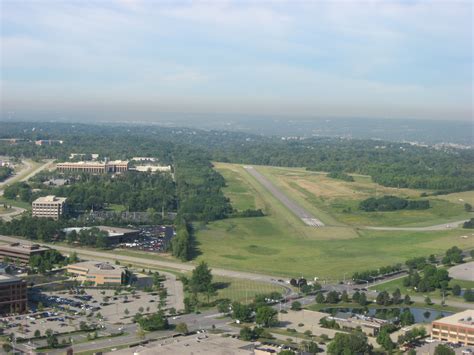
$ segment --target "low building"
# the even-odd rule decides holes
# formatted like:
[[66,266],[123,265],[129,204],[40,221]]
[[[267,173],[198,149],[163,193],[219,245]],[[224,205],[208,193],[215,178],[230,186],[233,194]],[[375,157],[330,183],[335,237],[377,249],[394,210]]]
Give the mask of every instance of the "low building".
[[6,275],[0,275],[0,315],[5,316],[3,315],[18,313],[24,313],[27,309],[27,286],[26,282],[20,278],[14,276]]
[[62,216],[66,209],[66,197],[57,197],[53,195],[41,197],[32,202],[32,213],[33,217],[47,218],[51,218],[57,220]]
[[333,320],[343,329],[348,330],[353,330],[359,328],[368,336],[376,336],[379,332],[381,327],[385,324],[389,323],[389,321],[358,314],[354,314],[343,312],[338,312],[336,315],[328,317],[328,319]]
[[58,145],[63,144],[63,141],[61,140],[54,140],[48,139],[50,140],[39,140],[35,141],[35,144],[39,146],[50,145]]
[[129,161],[124,161],[118,160],[116,161],[108,161],[102,162],[88,161],[72,162],[58,163],[56,166],[57,170],[61,172],[81,172],[95,174],[115,173],[120,172],[124,172],[129,170]]
[[133,241],[139,236],[139,231],[134,229],[106,226],[97,226],[93,227],[72,227],[63,229],[66,235],[75,230],[77,234],[82,230],[88,230],[86,229],[96,228],[102,231],[107,232],[107,245],[110,246],[116,245],[122,243]]
[[93,261],[86,261],[73,264],[67,266],[67,272],[77,279],[79,281],[91,283],[95,285],[122,285],[125,281],[125,270],[123,267],[105,262]]
[[47,247],[43,247],[38,244],[30,244],[13,243],[5,245],[0,245],[0,261],[4,262],[8,261],[18,263],[22,265],[26,265],[29,264],[30,258],[34,255],[41,255],[48,250],[51,250]]
[[133,170],[140,172],[153,172],[151,173],[160,172],[171,172],[171,166],[169,165],[164,166],[160,165],[137,165]]
[[474,309],[466,310],[465,311],[436,320],[432,322],[431,336],[433,339],[455,343],[459,343],[468,346],[474,346]]

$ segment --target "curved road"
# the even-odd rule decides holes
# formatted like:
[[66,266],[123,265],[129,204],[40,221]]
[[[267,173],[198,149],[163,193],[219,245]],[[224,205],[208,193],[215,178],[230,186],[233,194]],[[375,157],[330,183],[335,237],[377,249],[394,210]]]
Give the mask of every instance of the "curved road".
[[[177,270],[183,272],[193,271],[196,265],[189,263],[181,263],[177,262],[143,258],[110,253],[106,252],[75,248],[44,243],[41,243],[62,252],[68,253],[75,252],[80,256],[88,258],[93,258],[99,260],[109,260],[113,261],[118,260],[122,262],[135,264],[136,265],[162,267]],[[286,297],[293,295],[293,290],[283,283],[276,281],[274,276],[252,273],[216,268],[211,268],[214,275],[250,280],[274,284],[283,288],[286,292]],[[17,242],[23,239],[13,237],[0,235],[0,241],[11,242]]]

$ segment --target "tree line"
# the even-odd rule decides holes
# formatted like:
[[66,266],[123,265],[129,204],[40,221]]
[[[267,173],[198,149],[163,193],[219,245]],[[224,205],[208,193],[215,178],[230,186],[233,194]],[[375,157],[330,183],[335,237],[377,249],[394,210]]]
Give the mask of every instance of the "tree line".
[[428,200],[410,200],[394,196],[382,196],[384,197],[376,198],[372,197],[364,200],[359,203],[359,209],[367,212],[378,211],[384,211],[407,210],[417,210],[428,209],[430,205]]

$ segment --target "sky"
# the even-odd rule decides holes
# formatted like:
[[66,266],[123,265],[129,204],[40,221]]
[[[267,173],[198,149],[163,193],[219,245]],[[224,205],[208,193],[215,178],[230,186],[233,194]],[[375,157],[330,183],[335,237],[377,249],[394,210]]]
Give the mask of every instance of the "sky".
[[100,120],[158,120],[167,114],[212,114],[281,115],[291,117],[340,117],[417,118],[447,120],[473,120],[472,52],[472,28],[473,5],[471,1],[368,1],[200,1],[102,0],[98,1],[0,0],[1,44],[0,62],[1,118],[33,119],[38,118]]

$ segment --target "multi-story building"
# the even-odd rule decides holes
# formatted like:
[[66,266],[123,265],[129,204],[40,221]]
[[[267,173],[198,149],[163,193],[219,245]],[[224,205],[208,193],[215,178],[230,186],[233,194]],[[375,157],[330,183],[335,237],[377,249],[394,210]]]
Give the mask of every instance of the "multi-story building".
[[94,174],[114,173],[119,172],[124,172],[129,170],[129,162],[117,160],[117,161],[96,162],[90,161],[71,162],[59,163],[56,166],[58,171],[65,172],[82,172]]
[[4,262],[6,261],[17,262],[22,265],[28,265],[30,258],[34,255],[41,255],[49,249],[49,248],[41,246],[37,244],[27,244],[14,243],[6,245],[0,245],[0,261]]
[[24,313],[27,309],[27,285],[25,281],[17,277],[8,275],[0,275],[0,315],[3,315],[17,313]]
[[32,202],[32,213],[33,217],[50,218],[58,220],[65,211],[66,205],[66,198],[62,197],[57,197],[53,195],[41,197]]
[[468,346],[474,346],[474,310],[470,309],[459,313],[436,320],[432,322],[431,337],[434,339],[455,343],[459,343]]
[[125,280],[125,268],[105,262],[93,261],[87,261],[69,265],[67,266],[67,272],[75,277],[78,281],[89,282],[93,283],[95,285],[121,285]]

